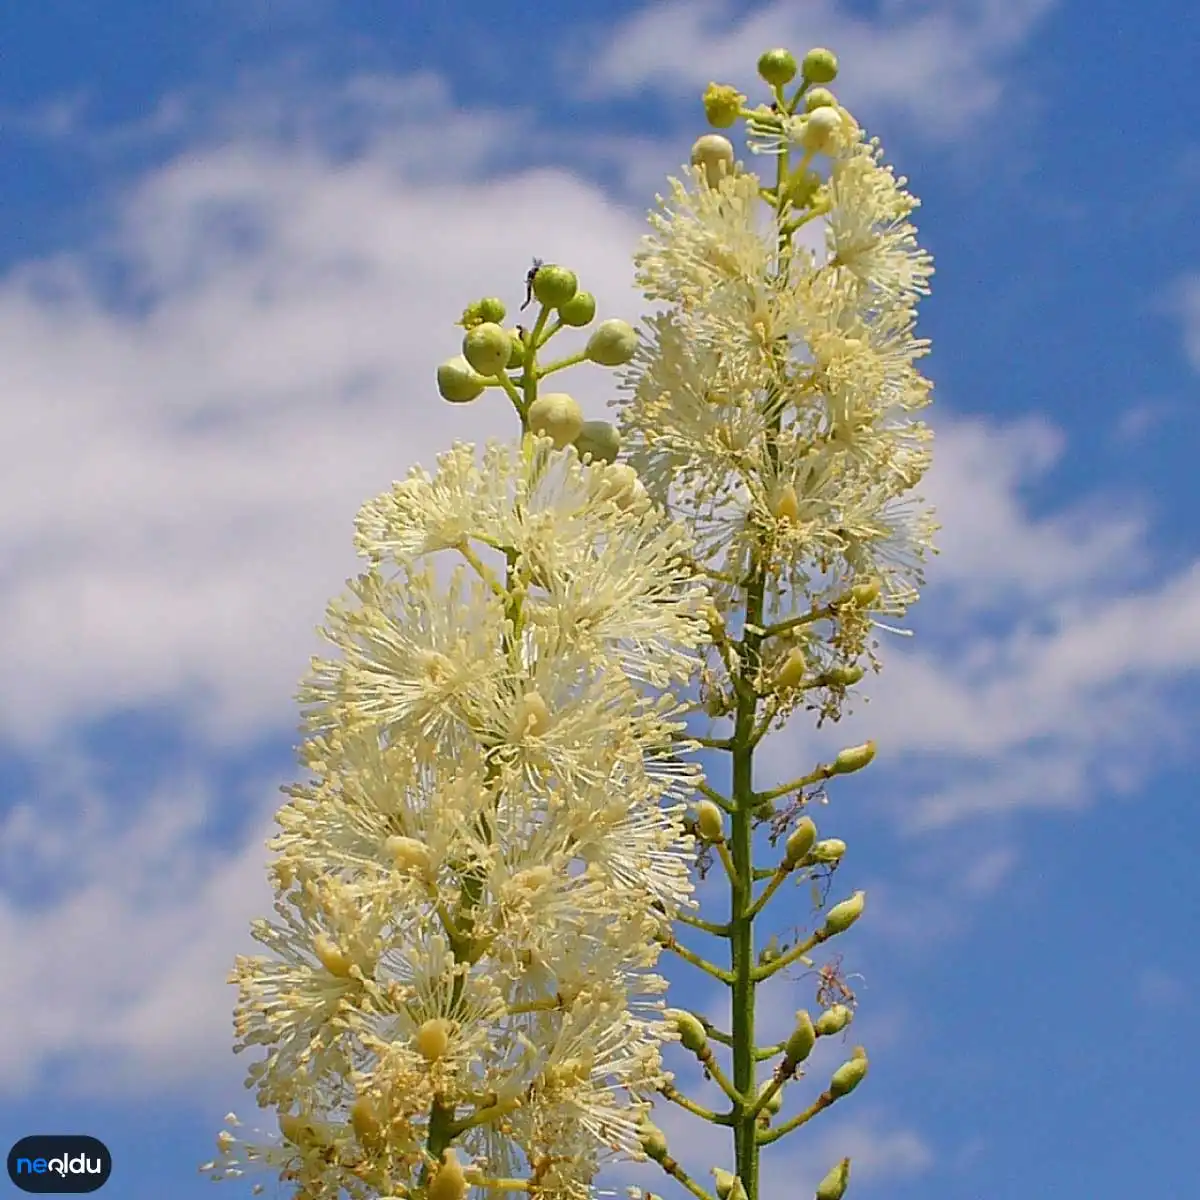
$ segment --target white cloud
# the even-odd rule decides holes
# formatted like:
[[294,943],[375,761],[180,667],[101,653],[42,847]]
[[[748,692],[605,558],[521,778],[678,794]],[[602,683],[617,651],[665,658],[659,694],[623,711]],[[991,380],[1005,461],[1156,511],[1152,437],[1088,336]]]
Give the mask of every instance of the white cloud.
[[[1054,0],[923,0],[918,4],[885,0],[870,18],[832,0],[769,3],[752,12],[727,0],[673,0],[644,7],[609,30],[604,51],[591,57],[585,85],[589,95],[626,94],[649,88],[663,90],[702,89],[710,81],[739,82],[763,49],[784,44],[799,53],[816,44],[835,48],[844,68],[838,91],[852,108],[904,114],[928,138],[955,138],[1004,99],[1006,61],[1024,43]],[[578,63],[579,47],[570,58]]]

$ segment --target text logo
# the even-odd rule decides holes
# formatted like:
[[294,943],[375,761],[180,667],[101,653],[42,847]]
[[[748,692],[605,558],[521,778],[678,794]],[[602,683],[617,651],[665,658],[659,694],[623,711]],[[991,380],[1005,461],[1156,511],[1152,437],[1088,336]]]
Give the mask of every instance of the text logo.
[[36,1194],[78,1194],[94,1192],[104,1185],[111,1173],[112,1163],[109,1149],[96,1138],[84,1135],[33,1135],[21,1139],[10,1150],[7,1161],[8,1173],[13,1183],[24,1192]]

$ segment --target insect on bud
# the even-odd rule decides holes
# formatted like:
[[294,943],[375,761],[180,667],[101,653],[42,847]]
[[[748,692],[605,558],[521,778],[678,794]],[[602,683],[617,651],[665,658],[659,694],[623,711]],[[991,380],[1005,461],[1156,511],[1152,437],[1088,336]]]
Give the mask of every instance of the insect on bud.
[[578,289],[578,282],[575,273],[563,267],[551,264],[544,264],[537,268],[532,281],[532,293],[540,303],[548,307],[557,308],[573,299]]
[[832,1036],[842,1031],[849,1025],[853,1018],[853,1011],[849,1006],[841,1004],[835,1004],[821,1013],[814,1026],[816,1034],[820,1036]]
[[848,1186],[850,1170],[850,1158],[843,1158],[838,1164],[834,1166],[818,1185],[815,1195],[815,1200],[843,1200]]
[[815,842],[817,830],[815,824],[812,819],[806,816],[801,818],[785,843],[785,864],[789,869],[793,868],[808,855]]
[[563,324],[570,327],[583,327],[590,323],[594,318],[596,310],[596,301],[594,295],[585,291],[578,291],[571,299],[558,307],[558,315]]
[[785,48],[774,48],[763,53],[758,59],[757,68],[759,75],[765,82],[774,87],[786,85],[794,78],[797,72],[797,63],[793,54]]
[[703,103],[707,120],[715,128],[728,128],[733,126],[739,118],[742,109],[748,98],[732,86],[710,83],[704,92]]
[[823,48],[813,48],[803,58],[801,67],[805,81],[814,84],[825,84],[833,81],[838,73],[838,60],[836,55],[830,50]]
[[789,1063],[796,1064],[804,1062],[812,1052],[816,1039],[816,1032],[808,1012],[800,1009],[796,1014],[796,1025],[785,1046],[785,1055]]
[[445,361],[437,369],[437,384],[438,390],[443,399],[452,403],[464,403],[473,401],[484,391],[487,380],[475,371],[465,357],[460,355]]
[[498,323],[484,322],[467,331],[463,339],[463,355],[471,367],[483,376],[492,377],[499,375],[507,366],[511,353],[511,337]]
[[865,891],[859,890],[850,897],[831,908],[826,916],[823,932],[826,937],[838,935],[849,929],[861,916],[865,907]]
[[426,1189],[427,1200],[462,1200],[467,1192],[467,1184],[462,1167],[459,1163],[454,1149],[450,1148],[443,1151],[442,1164],[430,1181]]
[[820,107],[837,107],[837,101],[835,95],[827,89],[822,87],[814,87],[805,95],[805,111],[811,112]]
[[834,1072],[828,1089],[836,1099],[852,1092],[866,1076],[868,1069],[868,1061],[864,1047],[856,1047],[852,1053],[852,1057],[844,1063]]
[[676,1029],[679,1033],[681,1045],[691,1053],[700,1053],[705,1049],[708,1043],[707,1035],[699,1019],[693,1014],[685,1010],[673,1010],[670,1014]]
[[573,443],[582,461],[591,460],[610,464],[615,462],[620,450],[621,442],[620,434],[611,423],[601,420],[585,421],[580,433]]
[[697,809],[697,825],[700,836],[705,841],[711,843],[718,843],[724,840],[723,819],[721,811],[717,805],[710,800],[705,799],[699,802]]
[[633,358],[638,346],[638,332],[626,321],[619,319],[609,319],[601,323],[590,336],[585,351],[587,357],[590,361],[602,366],[615,367],[626,364]]
[[844,749],[838,753],[832,765],[832,775],[842,775],[852,773],[864,768],[874,759],[876,752],[876,744],[872,739],[859,745]]
[[573,397],[564,393],[546,393],[536,398],[528,410],[528,427],[532,433],[551,438],[556,448],[561,449],[572,443],[581,433],[584,423],[582,410]]
[[702,168],[709,188],[717,187],[722,177],[732,171],[735,159],[733,145],[727,138],[716,134],[702,135],[693,145],[690,158],[692,166]]

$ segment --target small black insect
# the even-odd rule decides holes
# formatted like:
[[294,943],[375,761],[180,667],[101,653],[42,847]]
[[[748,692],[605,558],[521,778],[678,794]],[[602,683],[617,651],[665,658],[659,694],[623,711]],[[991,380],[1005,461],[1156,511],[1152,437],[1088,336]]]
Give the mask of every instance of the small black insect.
[[521,306],[521,312],[533,301],[533,285],[538,271],[544,264],[543,260],[535,257],[531,268],[528,272],[525,279],[526,291],[525,301]]

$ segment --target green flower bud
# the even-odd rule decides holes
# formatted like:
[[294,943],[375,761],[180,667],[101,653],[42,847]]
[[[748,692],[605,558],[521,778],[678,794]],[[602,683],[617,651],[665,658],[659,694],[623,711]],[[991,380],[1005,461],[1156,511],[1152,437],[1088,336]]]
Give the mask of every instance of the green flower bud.
[[844,1063],[834,1072],[828,1089],[835,1098],[844,1096],[853,1091],[866,1076],[868,1069],[868,1061],[865,1050],[861,1047],[856,1047],[852,1053],[852,1057]]
[[584,421],[583,429],[573,443],[582,461],[592,460],[611,464],[615,461],[619,453],[621,442],[619,433],[613,425],[608,422],[600,420]]
[[485,390],[486,380],[472,369],[465,357],[458,356],[442,363],[437,369],[437,386],[442,398],[451,403],[463,403],[473,401]]
[[835,1004],[821,1013],[815,1024],[815,1031],[818,1036],[830,1036],[839,1033],[849,1025],[853,1018],[853,1011],[849,1006],[841,1004]]
[[[778,1088],[764,1106],[762,1111],[772,1115],[776,1115],[781,1111],[783,1102],[783,1088]],[[759,1098],[772,1086],[772,1080],[766,1080],[759,1088]]]
[[852,686],[861,681],[865,674],[865,670],[862,666],[855,664],[848,666],[835,666],[825,673],[825,678],[831,686],[846,687]]
[[583,327],[590,323],[594,318],[596,310],[596,301],[594,295],[585,291],[578,291],[571,299],[558,306],[558,315],[563,324],[570,327]]
[[558,308],[572,299],[577,294],[578,282],[575,273],[563,267],[551,264],[538,267],[534,276],[532,286],[533,294],[540,303],[552,308]]
[[661,1130],[648,1119],[644,1119],[641,1128],[641,1147],[648,1157],[657,1162],[662,1162],[667,1156],[668,1150],[665,1136]]
[[817,84],[825,84],[833,81],[838,73],[838,61],[836,55],[830,50],[823,48],[814,48],[805,55],[801,67],[805,81]]
[[861,915],[865,906],[865,891],[858,890],[850,897],[831,908],[827,914],[823,930],[826,937],[838,935],[849,929]]
[[800,1009],[796,1014],[796,1025],[785,1046],[785,1054],[789,1063],[796,1064],[804,1062],[812,1052],[816,1039],[816,1032],[808,1012]]
[[880,582],[877,578],[855,585],[851,589],[849,594],[851,602],[858,608],[868,608],[879,598],[881,590]]
[[832,766],[832,774],[839,775],[853,773],[867,766],[874,759],[876,752],[876,744],[872,739],[859,745],[844,749],[838,753]]
[[793,54],[784,48],[774,48],[763,53],[758,59],[757,68],[760,77],[771,86],[784,86],[796,76],[797,64]]
[[615,367],[628,363],[634,356],[638,343],[638,332],[626,321],[619,319],[610,319],[602,322],[591,335],[588,341],[585,353],[589,360],[602,366]]
[[709,187],[713,188],[717,187],[722,177],[732,171],[735,159],[733,145],[728,139],[716,134],[709,134],[698,138],[692,148],[690,160],[693,166],[702,168]]
[[730,1188],[728,1200],[748,1200],[747,1194],[740,1178],[735,1176],[732,1187]]
[[484,322],[468,330],[463,339],[463,355],[472,368],[485,377],[493,377],[499,374],[506,368],[511,352],[511,337],[498,323]]
[[482,321],[499,324],[503,321],[507,311],[505,305],[498,297],[487,297],[477,302],[476,310]]
[[508,370],[514,370],[523,366],[525,354],[525,347],[520,332],[514,328],[506,331],[510,340],[510,352],[506,366]]
[[723,825],[723,816],[718,806],[710,800],[704,799],[697,805],[697,825],[701,838],[707,842],[714,843],[722,841],[724,836]]
[[728,1200],[735,1185],[739,1180],[735,1175],[719,1167],[715,1167],[711,1169],[715,1180],[715,1189],[719,1200]]
[[839,862],[846,852],[847,844],[841,839],[832,838],[819,841],[810,849],[808,856],[809,861],[819,863],[834,863]]
[[703,101],[706,117],[710,125],[716,128],[728,128],[734,125],[738,119],[742,108],[747,101],[747,97],[732,86],[710,83],[704,92]]
[[850,1158],[843,1158],[838,1164],[834,1166],[818,1185],[815,1195],[815,1200],[843,1200],[848,1185],[850,1169]]
[[684,1048],[693,1053],[699,1053],[703,1051],[708,1043],[707,1035],[702,1024],[694,1014],[685,1010],[671,1010],[669,1014],[680,1036],[680,1043]]
[[821,152],[829,147],[842,124],[842,120],[839,110],[835,107],[822,106],[811,112],[804,123],[800,141],[806,151]]
[[570,395],[563,393],[547,393],[537,397],[528,410],[528,426],[531,432],[552,438],[556,448],[561,449],[572,443],[581,432],[584,422],[582,411],[577,403]]
[[813,845],[816,839],[817,828],[812,819],[806,816],[801,818],[785,843],[785,863],[790,869],[806,857]]
[[809,206],[822,184],[820,176],[808,169],[798,168],[790,172],[785,185],[785,195],[789,202],[796,208],[804,208]]
[[807,92],[805,98],[805,111],[810,112],[820,107],[837,106],[837,100],[833,93],[824,87],[816,87]]
[[808,666],[806,655],[802,649],[798,648],[791,651],[785,659],[776,676],[776,689],[782,691],[796,687],[804,679]]

